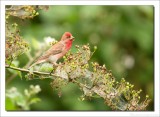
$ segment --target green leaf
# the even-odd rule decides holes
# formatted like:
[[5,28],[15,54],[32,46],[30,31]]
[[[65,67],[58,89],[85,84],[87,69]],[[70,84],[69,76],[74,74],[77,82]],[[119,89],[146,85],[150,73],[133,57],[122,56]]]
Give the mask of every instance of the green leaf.
[[17,110],[17,109],[12,100],[12,99],[7,97],[5,100],[5,109],[8,110]]
[[45,63],[41,65],[39,71],[44,72],[50,72],[54,69],[53,68],[52,64],[48,63]]
[[29,104],[33,104],[38,102],[42,100],[39,98],[32,98],[29,103]]

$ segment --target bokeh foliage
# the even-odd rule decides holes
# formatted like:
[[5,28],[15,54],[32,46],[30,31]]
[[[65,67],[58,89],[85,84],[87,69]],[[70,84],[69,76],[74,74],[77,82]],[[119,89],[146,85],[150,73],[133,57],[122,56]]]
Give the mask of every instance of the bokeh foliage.
[[30,105],[31,105],[40,101],[40,98],[36,97],[37,93],[39,93],[41,90],[39,86],[39,85],[34,86],[32,85],[31,84],[29,89],[25,89],[24,92],[24,93],[19,92],[17,88],[15,87],[9,88],[11,89],[6,90],[6,110],[30,110]]
[[[154,65],[154,48],[153,44],[154,40],[153,33],[153,6],[51,6],[47,11],[43,10],[38,11],[40,15],[31,20],[21,20],[15,17],[10,18],[12,22],[17,22],[20,28],[20,33],[29,44],[32,52],[33,57],[40,44],[35,45],[35,40],[44,43],[43,37],[50,36],[59,39],[63,32],[68,31],[72,32],[73,36],[77,38],[74,44],[84,44],[88,43],[92,46],[96,45],[98,48],[93,57],[92,56],[92,61],[97,61],[101,65],[106,64],[107,69],[111,69],[113,74],[118,81],[123,77],[128,81],[133,84],[134,84],[136,89],[142,89],[143,91],[141,95],[143,101],[145,98],[145,94],[148,94],[152,100],[147,110],[154,110],[154,98],[153,93],[154,77],[154,73],[153,69]],[[77,98],[82,94],[79,90],[76,85],[71,84],[63,89],[61,98],[57,97],[57,93],[54,93],[48,84],[49,84],[50,80],[38,81],[30,81],[26,82],[24,78],[21,82],[18,78],[20,76],[16,76],[12,82],[8,83],[7,87],[15,86],[19,89],[23,89],[30,84],[40,84],[42,90],[39,96],[43,101],[31,106],[31,110],[112,110],[104,104],[103,100],[99,99],[94,99],[90,101],[78,101]],[[21,68],[26,64],[29,59],[27,58],[27,54],[24,54],[18,57],[19,65]],[[8,80],[11,77],[11,73],[7,73]],[[73,52],[76,50],[73,46],[72,50]]]

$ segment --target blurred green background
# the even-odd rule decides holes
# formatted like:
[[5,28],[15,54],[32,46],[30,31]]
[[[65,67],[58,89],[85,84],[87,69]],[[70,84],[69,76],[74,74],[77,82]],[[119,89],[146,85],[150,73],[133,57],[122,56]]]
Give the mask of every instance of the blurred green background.
[[[134,84],[134,88],[137,90],[142,89],[141,100],[145,99],[147,93],[152,100],[147,109],[147,110],[154,111],[154,21],[154,6],[140,6],[142,5],[134,6],[83,6],[79,5],[77,6],[50,6],[48,10],[39,10],[39,15],[32,19],[22,20],[17,18],[13,18],[19,25],[21,33],[25,40],[29,43],[32,55],[36,54],[33,43],[33,39],[43,43],[44,41],[44,37],[50,36],[58,40],[60,39],[62,34],[67,31],[71,32],[75,38],[74,45],[79,45],[90,43],[92,50],[95,44],[98,48],[90,61],[97,61],[101,65],[105,64],[108,69],[112,70],[113,74],[118,82],[123,76],[129,83]],[[75,84],[70,84],[63,89],[61,98],[59,98],[56,91],[52,89],[50,85],[51,79],[26,81],[24,77],[21,81],[18,75],[12,81],[7,84],[7,88],[14,86],[23,92],[24,89],[29,87],[30,83],[34,85],[39,84],[42,90],[38,95],[41,99],[41,102],[36,103],[31,106],[31,110],[48,110],[52,111],[65,110],[112,110],[108,106],[104,104],[103,99],[94,99],[82,101],[78,100],[82,93]],[[19,62],[19,66],[22,67],[29,61],[25,54],[18,57]],[[75,51],[75,47],[72,47],[72,51]],[[10,78],[9,73],[7,78]]]

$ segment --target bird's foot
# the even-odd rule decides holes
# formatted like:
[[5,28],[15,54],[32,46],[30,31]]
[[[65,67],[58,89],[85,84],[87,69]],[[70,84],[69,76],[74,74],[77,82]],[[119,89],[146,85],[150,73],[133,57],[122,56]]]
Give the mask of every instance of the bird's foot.
[[56,64],[58,63],[52,63],[53,65],[53,67],[63,66],[63,64],[61,63]]
[[52,63],[53,67],[57,67],[59,65],[56,63]]
[[56,64],[58,63],[52,63],[53,67],[52,71],[50,72],[50,76],[53,72],[53,71],[55,68],[56,66],[56,68],[60,66],[61,67],[64,65],[62,63]]
[[54,67],[58,67],[60,65],[55,62],[53,64],[52,62],[53,68],[50,73],[51,76],[53,72],[53,70],[56,68]]
[[51,76],[53,72],[53,68],[51,72],[50,71],[50,76]]

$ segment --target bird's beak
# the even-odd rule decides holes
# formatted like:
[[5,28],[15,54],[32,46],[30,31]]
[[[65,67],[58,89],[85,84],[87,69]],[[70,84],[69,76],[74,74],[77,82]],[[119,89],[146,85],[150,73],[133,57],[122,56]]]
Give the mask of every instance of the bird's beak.
[[74,41],[74,37],[72,35],[70,39]]

